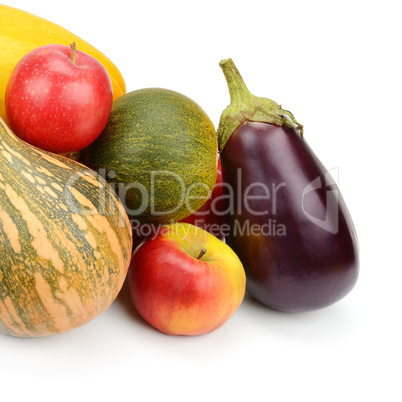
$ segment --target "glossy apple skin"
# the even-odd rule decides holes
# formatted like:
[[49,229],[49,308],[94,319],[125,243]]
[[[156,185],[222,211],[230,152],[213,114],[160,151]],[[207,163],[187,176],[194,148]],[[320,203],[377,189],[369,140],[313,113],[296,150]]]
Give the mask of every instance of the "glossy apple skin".
[[228,197],[224,194],[223,189],[221,165],[220,159],[218,156],[217,180],[210,197],[203,206],[191,215],[179,221],[192,224],[205,230],[224,241],[225,235],[228,231],[228,228],[225,216],[229,206]]
[[[281,310],[292,312],[310,311],[328,306],[344,297],[354,286],[358,278],[359,258],[357,235],[349,212],[336,184],[327,185],[329,177],[325,168],[300,134],[295,130],[266,123],[248,121],[237,128],[232,134],[221,153],[223,181],[233,189],[233,212],[227,216],[231,229],[227,242],[238,255],[244,266],[247,277],[247,292],[265,305]],[[247,209],[242,196],[253,183],[263,183],[270,191],[270,198],[263,199],[262,187],[254,188],[254,195],[262,198],[248,200]],[[257,230],[244,230],[247,224]],[[266,229],[271,225],[271,233]],[[257,231],[265,226],[266,230]]]
[[63,153],[79,151],[94,141],[100,134],[105,126],[110,114],[113,100],[112,83],[107,71],[99,61],[84,52],[76,50],[75,63],[72,59],[72,49],[67,45],[43,45],[33,50],[23,57],[13,70],[7,85],[5,99],[6,112],[10,127],[18,137],[31,144],[45,150],[56,153]]
[[[220,327],[236,312],[244,298],[246,277],[242,264],[234,252],[224,243],[206,231],[186,223],[177,223],[164,226],[157,238],[147,240],[134,252],[127,279],[133,304],[144,320],[162,332],[171,335],[201,335],[209,333]],[[204,247],[206,254],[199,259],[197,258]]]

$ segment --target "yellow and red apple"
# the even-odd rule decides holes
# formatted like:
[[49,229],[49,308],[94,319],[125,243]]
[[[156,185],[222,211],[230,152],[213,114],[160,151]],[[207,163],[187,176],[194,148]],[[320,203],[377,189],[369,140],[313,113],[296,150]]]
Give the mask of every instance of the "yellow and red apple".
[[244,299],[246,280],[244,269],[238,257],[229,246],[208,232],[193,225],[181,222],[163,226],[156,237],[145,241],[133,254],[128,277],[128,283],[133,304],[143,319],[160,331],[172,335],[200,335],[212,332],[224,324],[238,309]]

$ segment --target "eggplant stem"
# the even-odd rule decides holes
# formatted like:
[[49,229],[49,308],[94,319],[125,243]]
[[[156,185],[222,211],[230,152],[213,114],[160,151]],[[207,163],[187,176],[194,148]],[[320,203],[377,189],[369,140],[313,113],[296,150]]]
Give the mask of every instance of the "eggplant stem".
[[219,149],[222,152],[226,143],[237,127],[246,121],[253,121],[264,122],[280,126],[285,126],[300,131],[300,134],[303,138],[303,126],[296,120],[291,112],[284,110],[281,106],[271,99],[255,96],[249,91],[232,59],[223,59],[219,64],[224,74],[228,87],[231,101],[229,106],[223,112],[221,116],[217,132]]
[[219,65],[222,69],[226,79],[228,86],[231,102],[233,104],[242,102],[244,98],[253,96],[248,89],[239,71],[231,59],[227,59],[221,61]]

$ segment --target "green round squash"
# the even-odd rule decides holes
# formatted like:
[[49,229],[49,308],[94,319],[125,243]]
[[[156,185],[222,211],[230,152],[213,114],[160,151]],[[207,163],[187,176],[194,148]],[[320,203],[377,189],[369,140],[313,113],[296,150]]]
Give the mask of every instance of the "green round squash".
[[213,123],[199,105],[187,97],[177,92],[159,88],[148,88],[127,93],[114,101],[110,117],[104,130],[95,142],[81,152],[80,161],[84,164],[103,175],[108,182],[114,186],[130,218],[145,223],[168,223],[182,219],[190,215],[201,207],[209,197],[215,184],[217,172],[217,136]]

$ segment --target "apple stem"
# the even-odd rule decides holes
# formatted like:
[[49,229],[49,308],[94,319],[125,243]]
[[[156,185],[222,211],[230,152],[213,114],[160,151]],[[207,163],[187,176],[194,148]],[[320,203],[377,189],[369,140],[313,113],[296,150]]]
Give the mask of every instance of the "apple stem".
[[197,258],[199,260],[206,254],[207,250],[204,248],[203,247],[200,251],[200,252]]
[[76,46],[75,42],[74,42],[70,44],[70,47],[72,51],[72,56],[71,58],[73,63],[75,64],[76,52]]

